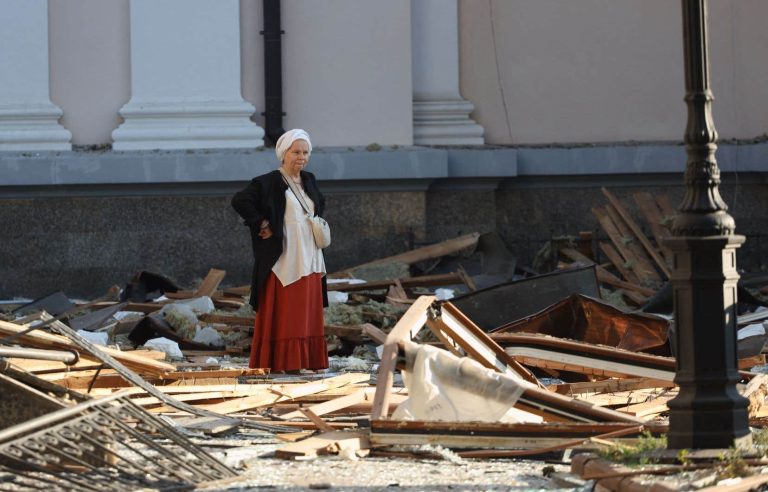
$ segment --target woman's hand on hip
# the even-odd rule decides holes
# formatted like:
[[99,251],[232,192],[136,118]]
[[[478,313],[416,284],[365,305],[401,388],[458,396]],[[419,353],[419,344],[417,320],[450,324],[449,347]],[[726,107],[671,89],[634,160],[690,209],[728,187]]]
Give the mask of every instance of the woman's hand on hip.
[[270,227],[270,225],[268,221],[264,220],[260,225],[260,230],[258,234],[259,237],[264,240],[269,238],[272,237],[273,233]]

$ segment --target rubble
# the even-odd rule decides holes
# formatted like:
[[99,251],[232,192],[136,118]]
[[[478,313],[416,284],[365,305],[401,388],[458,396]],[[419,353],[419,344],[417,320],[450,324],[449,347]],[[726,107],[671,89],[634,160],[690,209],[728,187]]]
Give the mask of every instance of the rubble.
[[[122,291],[114,288],[93,302],[74,302],[61,292],[19,305],[0,320],[0,386],[37,402],[30,407],[5,396],[0,401],[6,418],[0,432],[0,478],[21,488],[42,481],[67,484],[72,490],[127,490],[141,486],[162,489],[194,485],[206,489],[254,481],[243,460],[227,465],[236,453],[258,448],[256,436],[271,440],[269,459],[298,461],[332,459],[363,465],[389,459],[433,459],[464,467],[469,460],[554,456],[567,463],[571,452],[584,453],[639,445],[648,436],[661,439],[667,431],[667,402],[677,394],[671,317],[639,310],[664,294],[669,274],[669,254],[660,244],[671,215],[667,199],[639,193],[633,197],[643,219],[637,222],[614,194],[604,189],[607,204],[593,210],[607,240],[580,233],[580,241],[552,243],[551,255],[560,268],[540,276],[520,267],[496,235],[475,233],[329,274],[329,291],[341,294],[324,312],[330,355],[330,370],[316,374],[271,374],[269,368],[247,369],[247,358],[255,317],[247,302],[248,287],[222,287],[227,272],[212,268],[197,288],[185,289],[163,275],[142,271],[133,276]],[[768,277],[754,275],[743,285],[750,297],[738,319],[740,392],[749,399],[750,424],[763,428],[768,422],[768,387],[764,354],[768,309],[753,310],[764,302]],[[616,490],[645,473],[656,476],[691,470],[688,465],[660,465],[651,471],[612,467],[585,453],[573,458],[572,472],[586,482],[594,480],[608,490]],[[191,467],[179,463],[174,445],[193,455]],[[149,464],[143,450],[165,458]],[[107,346],[94,344],[92,337],[106,338]],[[237,450],[223,455],[210,451],[219,448]],[[748,466],[766,466],[759,459]]]

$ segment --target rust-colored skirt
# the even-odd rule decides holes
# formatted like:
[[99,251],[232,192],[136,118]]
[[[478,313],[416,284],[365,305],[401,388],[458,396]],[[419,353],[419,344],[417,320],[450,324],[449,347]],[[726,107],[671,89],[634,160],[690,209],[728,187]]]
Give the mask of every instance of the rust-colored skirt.
[[270,274],[259,296],[259,309],[256,315],[254,335],[251,347],[249,368],[269,368],[273,371],[285,371],[303,369],[324,369],[328,367],[327,349],[324,332],[321,274],[314,273],[284,287],[274,273]]

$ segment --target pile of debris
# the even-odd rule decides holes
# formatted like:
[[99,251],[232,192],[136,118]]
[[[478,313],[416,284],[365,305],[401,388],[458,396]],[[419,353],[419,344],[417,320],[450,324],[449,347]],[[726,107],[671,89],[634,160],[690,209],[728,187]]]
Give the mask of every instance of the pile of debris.
[[[61,292],[19,306],[0,319],[0,409],[4,418],[0,434],[0,482],[18,488],[56,485],[73,490],[134,490],[142,486],[163,489],[231,481],[239,474],[186,436],[190,431],[216,437],[242,428],[275,435],[285,443],[275,450],[276,458],[305,459],[333,453],[355,460],[367,456],[417,456],[424,445],[453,450],[457,459],[544,456],[634,446],[648,436],[665,435],[667,402],[676,395],[673,326],[669,311],[646,312],[648,306],[664,306],[669,257],[662,245],[671,212],[666,199],[638,193],[634,198],[654,238],[650,240],[614,195],[604,189],[609,204],[593,210],[610,241],[583,241],[557,248],[559,269],[541,276],[519,267],[496,234],[471,234],[329,275],[332,304],[325,312],[332,368],[323,374],[271,375],[269,368],[247,369],[247,355],[255,318],[247,303],[248,287],[219,288],[226,273],[213,268],[197,288],[185,291],[164,276],[140,271],[125,286],[89,303],[73,303]],[[764,375],[767,309],[764,299],[768,278],[754,276],[741,286],[749,296],[738,319],[740,390],[750,401],[750,424],[758,428],[768,424],[768,375]],[[615,474],[636,475],[627,471],[609,472],[580,456],[573,469],[586,477],[601,477],[606,488]],[[631,311],[605,297],[646,309]],[[610,260],[601,265],[593,244]],[[768,465],[757,459],[751,466]]]

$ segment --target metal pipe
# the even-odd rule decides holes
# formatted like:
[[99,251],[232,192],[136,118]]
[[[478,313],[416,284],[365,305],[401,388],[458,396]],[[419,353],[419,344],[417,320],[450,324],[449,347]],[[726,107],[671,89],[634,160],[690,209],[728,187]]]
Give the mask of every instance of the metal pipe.
[[267,139],[274,146],[279,137],[285,132],[282,119],[284,115],[282,104],[282,59],[281,36],[285,32],[281,30],[281,15],[280,0],[263,0],[263,21],[264,29],[260,32],[264,37],[265,110],[262,114],[265,118],[265,132]]
[[61,362],[68,365],[75,365],[79,360],[79,354],[75,350],[68,351],[36,349],[17,347],[0,347],[0,357],[9,358],[20,358],[27,359],[44,360]]

